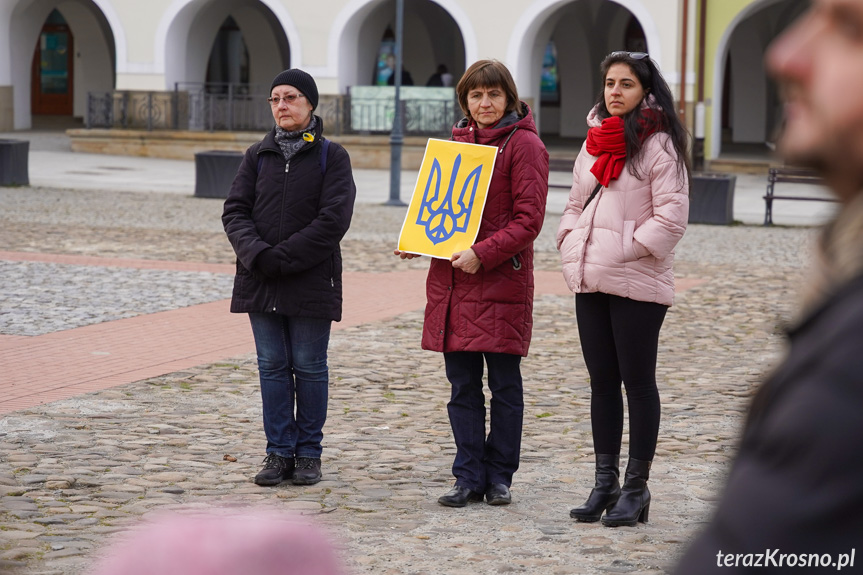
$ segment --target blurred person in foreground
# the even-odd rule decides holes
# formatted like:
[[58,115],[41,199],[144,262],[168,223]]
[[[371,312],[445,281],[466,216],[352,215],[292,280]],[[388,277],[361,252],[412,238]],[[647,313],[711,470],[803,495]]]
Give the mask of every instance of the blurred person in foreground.
[[817,168],[842,204],[836,218],[821,231],[812,272],[805,283],[802,307],[787,332],[790,343],[786,358],[764,382],[752,402],[737,455],[714,517],[685,553],[676,573],[781,572],[861,572],[863,537],[863,287],[863,73],[863,0],[815,0],[810,10],[772,44],[767,53],[767,70],[779,80],[785,100],[785,127],[778,146],[787,163]]
[[301,573],[305,575],[343,575],[347,572],[330,539],[322,530],[303,518],[259,510],[227,514],[168,515],[160,514],[148,520],[137,530],[108,546],[94,567],[93,575],[284,575]]
[[[451,385],[451,396],[447,409],[457,449],[452,471],[456,480],[453,488],[438,499],[439,505],[462,508],[469,502],[485,501],[492,506],[510,504],[512,477],[519,467],[524,405],[520,359],[527,354],[531,338],[534,288],[533,243],[542,228],[547,197],[549,156],[537,133],[531,109],[520,100],[510,71],[498,60],[481,60],[471,65],[456,86],[456,95],[465,117],[452,128],[453,141],[495,146],[498,150],[475,244],[447,259],[431,259],[427,281],[427,298],[421,348],[443,353],[446,375]],[[485,367],[490,392],[489,431],[486,435],[486,414],[483,377]],[[417,258],[416,254],[395,251],[403,259]]]

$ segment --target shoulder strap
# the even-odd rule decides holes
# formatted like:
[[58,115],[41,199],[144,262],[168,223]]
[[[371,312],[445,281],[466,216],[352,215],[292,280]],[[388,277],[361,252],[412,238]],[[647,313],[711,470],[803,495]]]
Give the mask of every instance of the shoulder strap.
[[599,183],[598,183],[591,194],[588,199],[585,203],[583,207],[583,210],[587,208],[587,207],[597,194],[601,188],[603,184]]
[[329,142],[326,138],[322,138],[321,147],[322,145],[321,152],[320,164],[321,168],[321,175],[323,176],[326,172]]
[[[321,157],[320,159],[321,173],[323,176],[326,172],[328,151],[330,141],[322,137],[321,146]],[[258,153],[257,170],[258,175],[261,170],[263,162],[263,156]]]

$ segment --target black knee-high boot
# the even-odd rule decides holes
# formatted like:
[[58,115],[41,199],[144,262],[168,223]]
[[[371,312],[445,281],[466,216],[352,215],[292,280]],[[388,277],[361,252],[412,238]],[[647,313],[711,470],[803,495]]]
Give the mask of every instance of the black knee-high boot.
[[651,461],[643,461],[630,458],[626,469],[624,483],[618,501],[602,518],[602,524],[610,527],[623,526],[634,526],[639,522],[646,523],[648,519],[648,514],[651,500],[651,496],[647,486]]
[[583,522],[595,522],[599,520],[603,512],[616,503],[621,493],[619,481],[619,455],[596,454],[596,460],[595,485],[586,502],[582,505],[569,511],[571,517]]

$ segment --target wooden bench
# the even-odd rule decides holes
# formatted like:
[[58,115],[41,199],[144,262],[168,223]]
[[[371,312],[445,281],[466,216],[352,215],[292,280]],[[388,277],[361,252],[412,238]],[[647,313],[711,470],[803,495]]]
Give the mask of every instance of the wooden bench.
[[813,169],[785,166],[781,167],[773,167],[769,168],[767,189],[764,198],[766,205],[764,226],[773,225],[772,216],[773,200],[795,200],[818,201],[837,201],[834,197],[799,196],[795,195],[775,195],[775,183],[800,183],[816,185],[824,185],[823,179]]

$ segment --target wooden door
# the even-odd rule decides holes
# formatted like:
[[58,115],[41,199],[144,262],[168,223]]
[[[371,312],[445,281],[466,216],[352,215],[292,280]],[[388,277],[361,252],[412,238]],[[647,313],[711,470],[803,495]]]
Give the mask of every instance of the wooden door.
[[32,67],[31,101],[33,115],[73,115],[73,38],[67,24],[46,23],[42,30],[35,50]]

